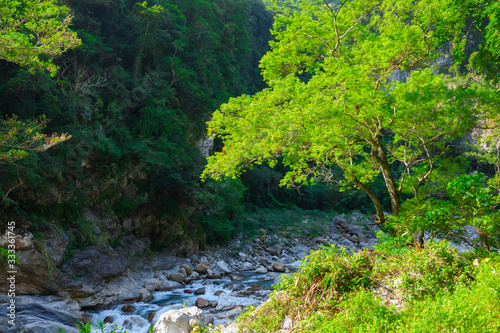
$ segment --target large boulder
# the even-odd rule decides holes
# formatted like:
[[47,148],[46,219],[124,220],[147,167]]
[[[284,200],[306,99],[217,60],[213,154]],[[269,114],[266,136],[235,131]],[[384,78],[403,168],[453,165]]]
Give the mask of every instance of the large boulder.
[[205,315],[202,310],[197,307],[190,307],[177,310],[172,310],[168,311],[161,315],[159,319],[154,326],[154,329],[159,333],[180,333],[189,332],[193,329],[193,324],[201,322],[204,323],[205,321]]
[[116,258],[104,253],[100,253],[98,246],[93,246],[77,252],[76,252],[71,260],[68,264],[72,271],[76,275],[82,275],[91,273],[95,273],[103,278],[107,278],[116,277],[122,274],[129,262],[124,257],[120,256],[116,257]]
[[51,309],[43,306],[37,303],[32,304],[18,303],[16,301],[15,316],[15,325],[13,326],[8,323],[10,319],[8,316],[8,303],[0,304],[0,326],[5,333],[16,333],[20,332],[33,333],[52,333],[58,330],[58,327],[64,328],[68,333],[75,333],[79,331],[75,329],[81,322],[85,321],[80,315],[69,312]]

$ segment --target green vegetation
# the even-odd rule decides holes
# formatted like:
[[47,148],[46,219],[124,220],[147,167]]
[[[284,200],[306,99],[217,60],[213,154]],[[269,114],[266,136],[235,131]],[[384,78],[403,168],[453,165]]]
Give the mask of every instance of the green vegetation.
[[[279,156],[288,169],[284,178],[280,181],[282,185],[309,184],[319,181],[339,181],[330,168],[334,165],[343,171],[342,189],[354,187],[364,191],[374,204],[380,224],[385,222],[382,198],[373,191],[374,180],[381,174],[389,197],[392,214],[398,216],[403,196],[417,197],[438,165],[445,162],[441,158],[452,141],[463,136],[481,120],[497,116],[498,96],[494,92],[497,87],[460,78],[459,61],[437,73],[436,60],[454,55],[458,59],[463,58],[467,34],[465,30],[471,15],[467,9],[475,8],[487,14],[493,7],[480,1],[463,2],[430,0],[410,1],[375,0],[366,2],[344,1],[340,4],[330,4],[326,1],[299,1],[300,10],[276,16],[273,31],[276,41],[271,42],[271,50],[261,60],[262,75],[270,87],[251,96],[243,95],[223,104],[209,123],[209,132],[222,139],[225,148],[210,158],[202,177],[233,178],[247,170],[248,165],[267,163],[272,167]],[[443,42],[452,45],[453,54],[446,54],[442,48]],[[395,81],[395,75],[410,71],[404,80]],[[492,46],[493,36],[482,44]],[[488,25],[490,32],[499,28]]]
[[313,332],[427,332],[446,331],[469,332],[495,332],[500,324],[499,301],[500,279],[497,273],[500,263],[497,256],[490,258],[476,258],[459,254],[445,242],[431,244],[425,249],[407,249],[404,254],[396,254],[386,251],[363,251],[351,255],[333,247],[314,252],[303,261],[302,270],[280,283],[269,301],[256,310],[246,312],[237,320],[244,332],[276,332],[286,324],[290,328]]

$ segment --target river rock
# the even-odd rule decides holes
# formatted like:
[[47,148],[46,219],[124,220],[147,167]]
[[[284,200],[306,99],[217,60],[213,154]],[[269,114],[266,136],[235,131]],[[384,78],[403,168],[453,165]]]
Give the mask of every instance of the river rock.
[[186,279],[186,275],[185,275],[181,272],[175,272],[171,274],[170,273],[169,279],[176,282],[181,283]]
[[137,310],[136,309],[134,306],[133,306],[129,304],[125,304],[127,305],[124,305],[121,309],[122,312],[127,313],[131,313]]
[[368,237],[362,232],[358,232],[357,234],[359,242],[362,243],[368,243],[369,241]]
[[151,323],[152,323],[154,318],[156,314],[156,311],[152,311],[154,312],[149,313],[147,317],[147,320]]
[[253,265],[252,263],[247,261],[243,263],[242,268],[244,270],[251,270],[255,269],[254,263]]
[[180,333],[189,332],[192,330],[192,326],[190,324],[190,320],[193,319],[200,321],[203,323],[205,319],[205,315],[202,310],[197,307],[190,307],[177,310],[171,310],[166,312],[160,316],[159,320],[155,323],[154,328],[158,332],[167,333]]
[[211,303],[207,300],[202,298],[197,298],[195,302],[195,306],[197,306],[199,308],[204,308],[209,306],[210,304]]
[[238,275],[234,274],[230,275],[231,282],[232,281],[237,281],[235,282],[243,281],[244,279],[244,278]]
[[206,291],[204,288],[200,288],[194,291],[195,296],[196,295],[204,295]]
[[267,273],[267,269],[263,267],[258,267],[255,271],[255,273],[261,274],[265,274]]
[[180,268],[184,268],[187,274],[187,275],[191,275],[193,271],[193,267],[191,265],[187,264],[184,264],[180,266]]
[[286,266],[284,264],[280,263],[274,263],[272,266],[273,270],[277,272],[285,272],[286,268]]
[[195,271],[193,271],[189,277],[189,280],[196,280],[200,279],[200,277],[199,273],[198,273]]
[[281,245],[277,244],[270,246],[265,249],[266,251],[272,255],[279,256],[280,256],[283,249],[283,247]]
[[232,271],[226,262],[225,262],[221,260],[216,263],[215,268],[219,271],[225,274],[230,274]]
[[197,264],[194,268],[194,271],[200,274],[207,274],[208,269],[212,269],[213,267],[211,264],[205,261],[201,261],[201,262]]
[[236,297],[228,295],[224,293],[219,296],[218,300],[218,304],[216,308],[217,311],[227,311],[237,306],[244,306],[255,305],[259,303],[258,301],[251,298],[241,297]]
[[301,260],[310,253],[310,248],[306,246],[302,245],[296,245],[296,246],[292,248],[293,255],[300,260]]
[[287,268],[291,271],[298,269],[301,264],[301,261],[297,260],[292,263],[287,265]]
[[112,323],[114,322],[114,318],[110,316],[108,316],[104,318],[103,322],[106,323]]

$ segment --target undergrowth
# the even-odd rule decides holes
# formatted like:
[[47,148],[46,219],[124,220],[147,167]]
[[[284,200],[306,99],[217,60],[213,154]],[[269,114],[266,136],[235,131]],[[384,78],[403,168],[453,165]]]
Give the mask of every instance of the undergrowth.
[[500,262],[495,256],[483,259],[459,253],[445,242],[428,245],[426,249],[410,249],[400,254],[365,250],[351,255],[333,246],[314,252],[303,261],[302,270],[283,280],[268,301],[259,308],[249,310],[239,317],[238,322],[243,332],[276,332],[282,329],[291,329],[295,332],[467,332],[498,332],[500,325],[500,279],[498,275]]

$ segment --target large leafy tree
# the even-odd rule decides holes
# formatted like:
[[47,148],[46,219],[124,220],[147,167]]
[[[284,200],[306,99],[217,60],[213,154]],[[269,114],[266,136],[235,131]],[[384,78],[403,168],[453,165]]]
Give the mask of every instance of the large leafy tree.
[[382,174],[389,195],[393,215],[399,214],[402,193],[408,192],[418,196],[418,190],[433,171],[435,163],[445,147],[445,140],[460,135],[471,126],[476,119],[475,109],[481,104],[474,100],[474,90],[452,84],[446,76],[437,74],[436,59],[447,57],[441,51],[451,40],[463,46],[464,37],[462,33],[468,12],[451,0],[370,0],[366,1],[345,0],[336,4],[325,1],[301,1],[302,10],[276,17],[273,32],[277,40],[271,44],[272,49],[261,61],[262,74],[270,87],[252,96],[242,96],[232,99],[215,113],[208,127],[211,134],[223,138],[224,150],[210,157],[203,177],[236,177],[251,163],[273,162],[279,155],[290,169],[281,183],[285,185],[330,179],[329,169],[334,163],[344,171],[343,186],[353,186],[364,191],[375,205],[379,222],[384,223],[383,205],[370,186],[377,175]]

